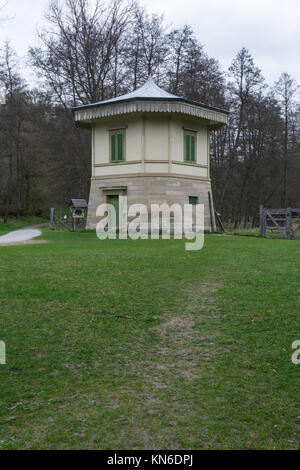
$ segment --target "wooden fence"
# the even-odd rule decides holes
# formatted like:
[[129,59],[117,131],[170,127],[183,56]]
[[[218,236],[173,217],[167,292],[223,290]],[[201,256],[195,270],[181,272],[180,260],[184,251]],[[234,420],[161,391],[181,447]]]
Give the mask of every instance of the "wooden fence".
[[289,208],[281,209],[270,209],[260,206],[260,232],[261,236],[268,238],[296,239],[300,237],[296,235],[299,230],[300,232],[300,209]]
[[56,211],[52,207],[50,210],[50,227],[55,228],[63,228],[72,231],[80,230],[85,228],[86,222],[86,217],[81,219],[77,219],[73,218],[71,212],[66,210],[64,211],[60,209]]

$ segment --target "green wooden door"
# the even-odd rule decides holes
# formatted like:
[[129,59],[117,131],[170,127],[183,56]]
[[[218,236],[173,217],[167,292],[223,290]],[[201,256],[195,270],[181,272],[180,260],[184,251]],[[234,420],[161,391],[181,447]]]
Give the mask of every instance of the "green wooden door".
[[119,196],[117,195],[109,195],[108,198],[108,203],[112,205],[115,209],[116,213],[116,228],[118,231],[119,227]]

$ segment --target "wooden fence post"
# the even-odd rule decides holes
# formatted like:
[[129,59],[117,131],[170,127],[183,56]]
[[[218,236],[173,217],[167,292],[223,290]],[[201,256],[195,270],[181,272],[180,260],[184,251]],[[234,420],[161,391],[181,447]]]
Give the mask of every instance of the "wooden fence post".
[[260,225],[260,234],[263,238],[265,235],[265,213],[263,205],[260,205],[259,209]]
[[214,217],[213,206],[212,198],[210,190],[208,193],[209,207],[210,214],[211,226],[211,231],[214,232],[216,231],[215,221]]
[[54,221],[54,208],[51,208],[50,211],[50,227],[53,227]]
[[286,238],[292,238],[292,210],[291,208],[287,208],[286,211]]

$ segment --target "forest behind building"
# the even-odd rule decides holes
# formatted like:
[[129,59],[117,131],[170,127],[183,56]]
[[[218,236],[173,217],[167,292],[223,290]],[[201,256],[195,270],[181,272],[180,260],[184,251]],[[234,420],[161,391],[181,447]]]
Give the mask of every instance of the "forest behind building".
[[[168,27],[168,19],[149,13],[136,2],[121,1],[111,2],[80,0],[65,0],[64,2],[52,1],[46,13],[46,26],[39,33],[39,46],[31,47],[28,53],[28,63],[36,78],[33,85],[27,81],[19,60],[9,42],[0,45],[0,78],[6,85],[6,105],[0,105],[0,216],[6,221],[9,216],[38,215],[46,214],[50,207],[65,206],[71,197],[88,198],[91,169],[90,130],[76,128],[73,120],[72,107],[118,96],[142,86],[150,74],[159,86],[177,95],[230,111],[229,126],[211,134],[211,173],[215,206],[225,222],[234,224],[235,228],[258,225],[259,204],[269,207],[300,207],[300,199],[298,179],[300,172],[300,108],[297,102],[297,83],[284,69],[275,84],[267,84],[250,51],[241,47],[225,73],[216,59],[209,57],[201,43],[206,38],[197,38],[190,26],[184,25],[179,30]],[[0,21],[9,21],[0,9]]]

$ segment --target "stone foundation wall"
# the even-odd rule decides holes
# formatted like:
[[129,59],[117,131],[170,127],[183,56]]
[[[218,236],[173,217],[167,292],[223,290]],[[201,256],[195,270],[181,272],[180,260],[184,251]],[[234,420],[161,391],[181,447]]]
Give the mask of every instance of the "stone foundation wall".
[[169,205],[176,203],[181,205],[189,203],[189,196],[197,196],[199,204],[204,204],[205,208],[205,230],[211,230],[215,228],[215,222],[213,200],[211,195],[211,210],[210,211],[209,193],[211,194],[211,184],[209,179],[198,179],[182,177],[149,175],[150,176],[141,175],[137,176],[133,176],[106,178],[96,177],[92,178],[90,193],[87,226],[88,229],[95,229],[99,219],[96,215],[96,210],[99,205],[107,202],[107,195],[112,194],[127,195],[128,199],[128,206],[135,204],[145,204],[150,212],[150,204],[161,204],[165,203]]

